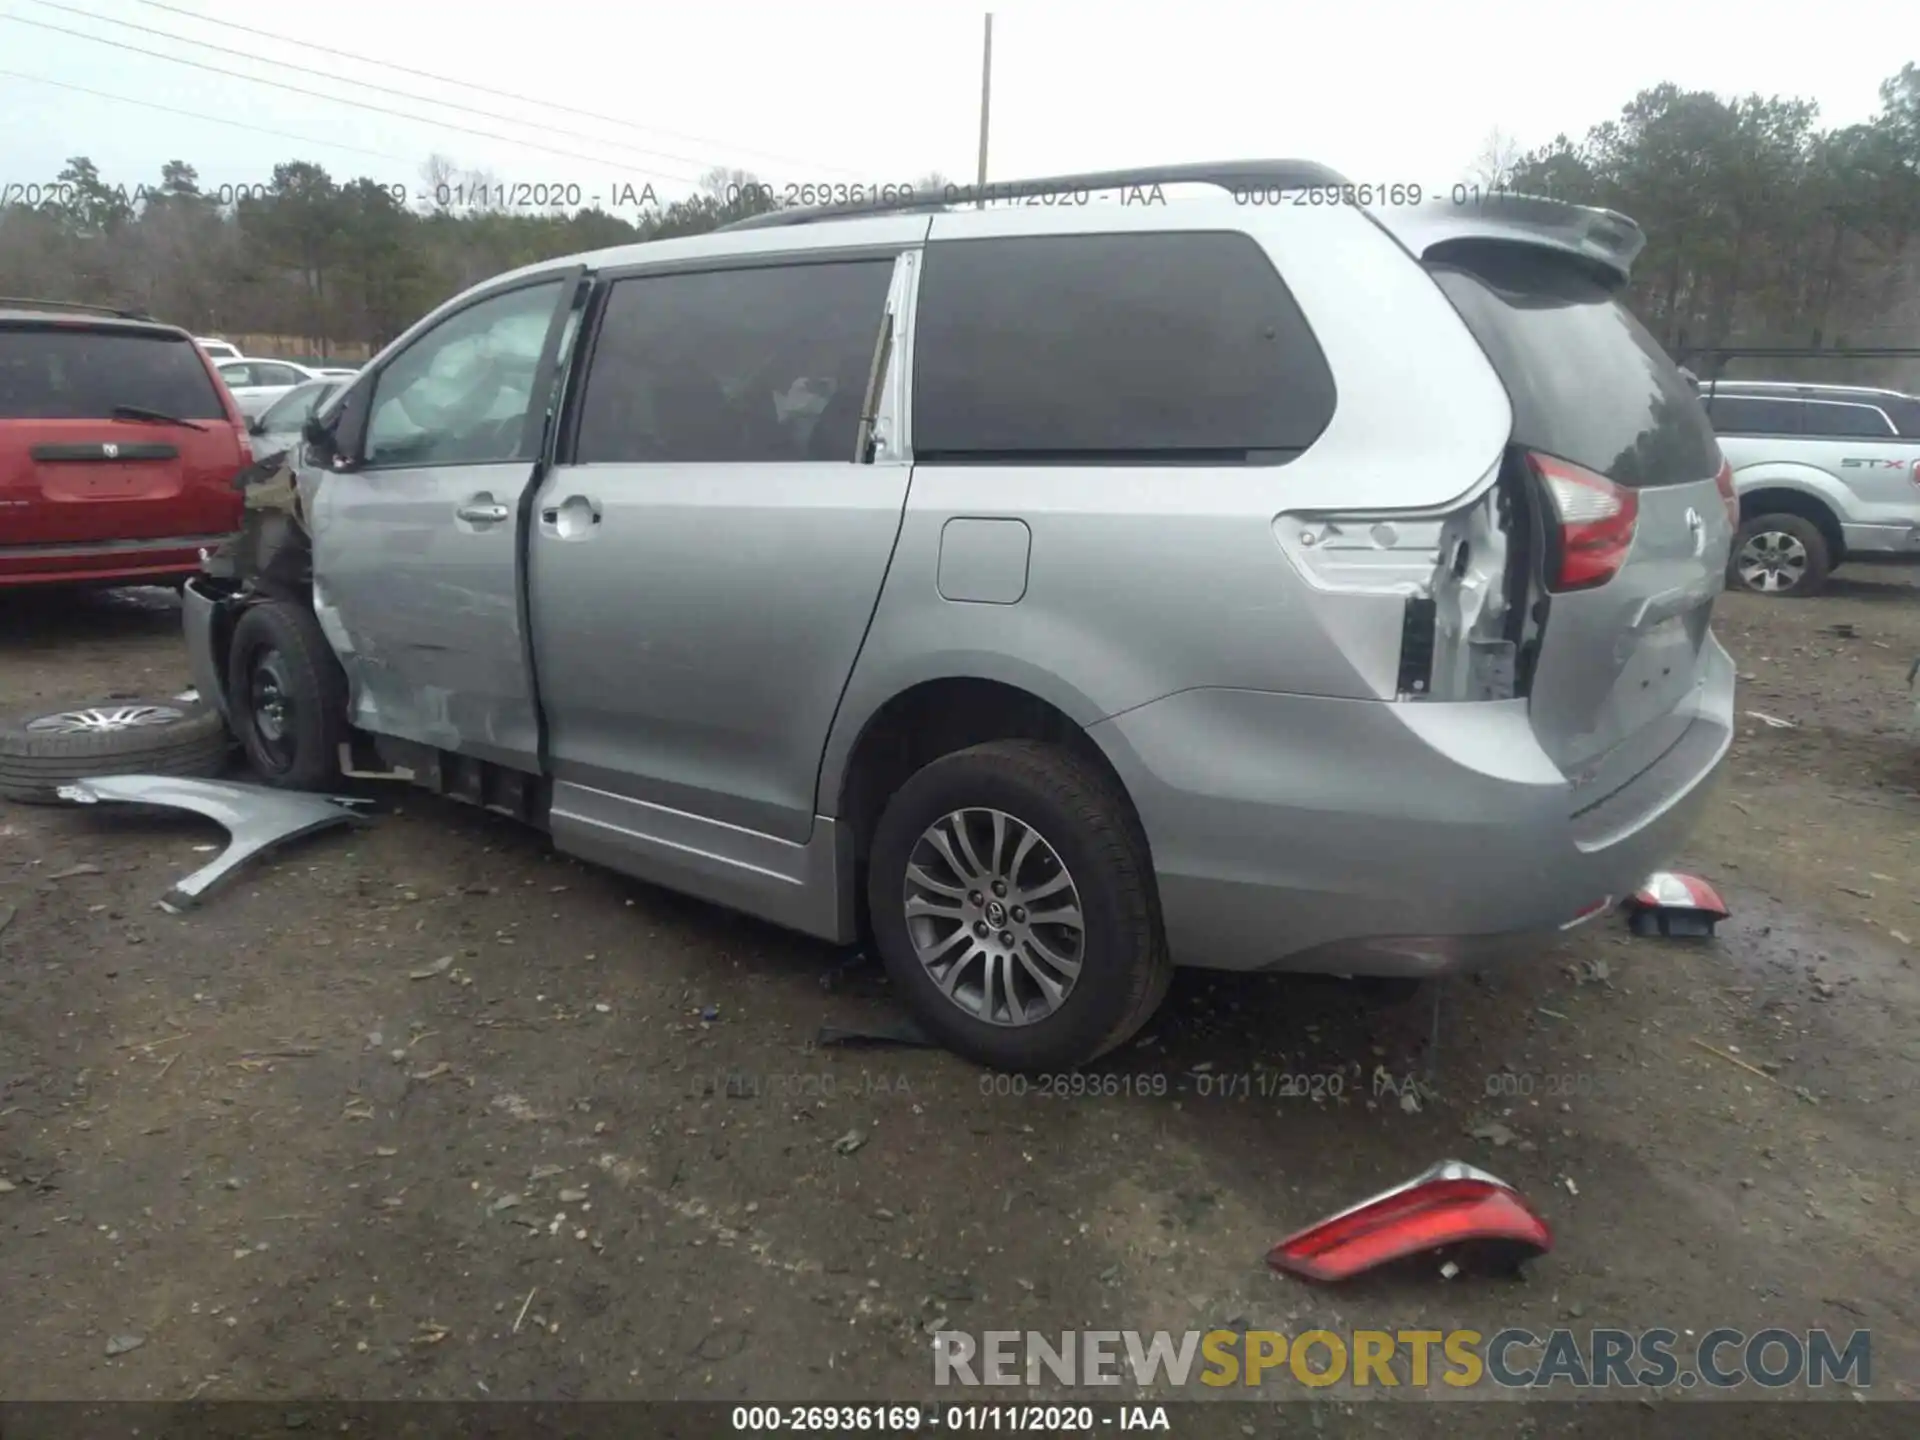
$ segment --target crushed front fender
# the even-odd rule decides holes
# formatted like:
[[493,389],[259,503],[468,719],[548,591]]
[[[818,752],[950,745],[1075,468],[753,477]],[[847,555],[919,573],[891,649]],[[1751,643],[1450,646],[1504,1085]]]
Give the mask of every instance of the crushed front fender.
[[365,822],[352,808],[371,804],[365,799],[286,792],[249,784],[158,775],[122,775],[85,778],[59,788],[59,798],[82,804],[112,801],[180,808],[211,818],[228,830],[231,842],[215,860],[179,881],[159,901],[160,907],[175,915],[197,906],[208,892],[246,862],[281,844],[328,828]]

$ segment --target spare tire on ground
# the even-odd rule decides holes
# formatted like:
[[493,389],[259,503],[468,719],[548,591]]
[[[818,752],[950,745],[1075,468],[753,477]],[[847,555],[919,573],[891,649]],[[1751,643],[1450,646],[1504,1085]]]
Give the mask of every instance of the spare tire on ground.
[[0,719],[0,798],[35,803],[56,803],[60,786],[88,776],[138,774],[214,777],[225,768],[232,741],[219,712],[198,700],[134,699],[27,712]]

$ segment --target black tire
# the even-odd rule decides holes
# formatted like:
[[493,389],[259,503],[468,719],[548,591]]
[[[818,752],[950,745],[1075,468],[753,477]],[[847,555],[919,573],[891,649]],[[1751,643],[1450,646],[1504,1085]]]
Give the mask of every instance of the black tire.
[[[1727,583],[1730,588],[1777,598],[1810,598],[1824,589],[1832,567],[1832,552],[1826,537],[1815,523],[1797,514],[1777,512],[1753,517],[1742,522],[1734,538],[1728,564]],[[1772,589],[1750,583],[1741,572],[1741,560],[1743,549],[1757,538],[1770,536],[1789,537],[1804,552],[1805,561],[1795,581]]]
[[0,720],[0,797],[30,803],[58,803],[58,786],[91,776],[138,774],[213,777],[223,772],[232,743],[219,713],[207,704],[169,699],[121,699],[93,705],[38,710]]
[[[940,757],[912,776],[888,802],[873,836],[867,898],[878,950],[896,989],[925,1029],[954,1051],[982,1065],[1022,1072],[1065,1070],[1087,1063],[1134,1037],[1164,1000],[1173,972],[1160,924],[1147,843],[1127,800],[1108,776],[1060,747],[1029,741],[999,741]],[[1053,1012],[1027,1024],[990,1023],[946,995],[915,951],[904,897],[909,862],[926,829],[952,812],[974,808],[1000,811],[1034,830],[1055,851],[1078,890],[1083,927],[1079,973]]]
[[233,728],[251,767],[267,786],[292,790],[330,789],[339,779],[339,745],[347,736],[347,692],[345,678],[312,611],[294,602],[268,601],[248,606],[236,624],[229,652],[227,697]]

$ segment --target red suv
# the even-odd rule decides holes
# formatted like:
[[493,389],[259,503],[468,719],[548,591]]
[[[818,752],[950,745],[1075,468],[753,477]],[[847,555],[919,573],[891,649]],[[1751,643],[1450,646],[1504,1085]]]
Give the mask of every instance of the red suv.
[[69,583],[139,584],[172,582],[198,570],[199,554],[239,528],[243,502],[232,482],[252,456],[244,419],[208,358],[186,331],[134,314],[76,305],[0,298],[0,588]]

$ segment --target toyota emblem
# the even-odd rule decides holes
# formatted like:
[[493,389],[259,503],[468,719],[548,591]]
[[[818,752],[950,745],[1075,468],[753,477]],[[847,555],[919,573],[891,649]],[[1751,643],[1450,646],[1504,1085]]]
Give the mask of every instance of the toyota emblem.
[[1693,553],[1697,556],[1703,553],[1705,548],[1704,520],[1696,510],[1690,507],[1685,513],[1685,521],[1691,533],[1693,542]]
[[105,458],[112,459],[117,458],[119,452],[119,448],[117,444],[109,442],[102,445],[102,452]]

